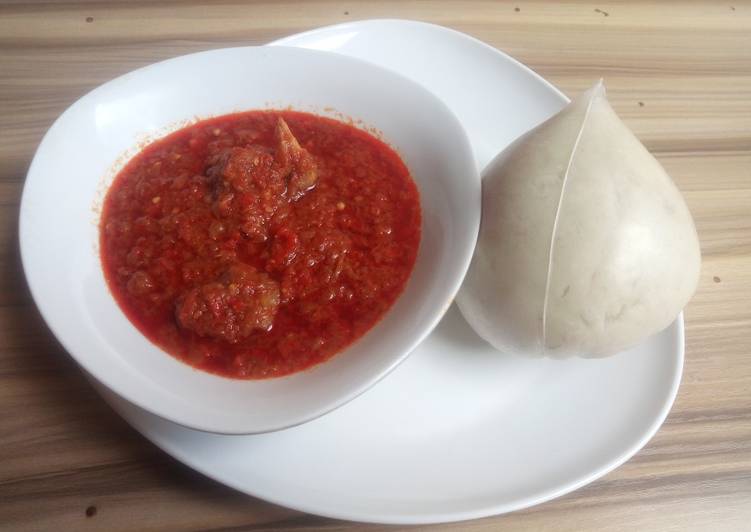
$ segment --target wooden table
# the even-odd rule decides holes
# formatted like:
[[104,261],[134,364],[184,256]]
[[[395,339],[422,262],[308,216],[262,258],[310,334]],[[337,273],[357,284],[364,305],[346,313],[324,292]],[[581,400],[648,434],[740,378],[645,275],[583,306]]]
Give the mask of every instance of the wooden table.
[[737,0],[718,2],[559,3],[551,2],[421,2],[400,0],[376,3],[346,1],[226,3],[178,2],[64,3],[5,1],[0,8],[0,529],[86,530],[251,529],[337,530],[370,528],[301,514],[241,495],[196,474],[156,449],[121,420],[101,401],[40,319],[28,293],[18,258],[17,225],[19,199],[27,167],[41,136],[56,117],[78,97],[104,81],[156,60],[209,48],[262,43],[297,31],[344,21],[378,17],[411,18],[435,22],[469,33],[515,56],[572,95],[604,75],[614,107],[667,168],[686,197],[698,226],[704,258],[700,289],[686,310],[687,349],[683,383],[671,414],[658,434],[636,457],[601,480],[553,502],[505,516],[445,526],[445,530],[749,530],[751,514],[751,4]]

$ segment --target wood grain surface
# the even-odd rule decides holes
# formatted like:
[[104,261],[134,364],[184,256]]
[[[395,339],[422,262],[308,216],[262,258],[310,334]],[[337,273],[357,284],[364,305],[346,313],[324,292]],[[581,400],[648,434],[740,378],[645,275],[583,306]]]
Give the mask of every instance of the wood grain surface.
[[686,360],[683,382],[674,408],[658,435],[633,459],[599,481],[555,501],[504,516],[417,530],[619,530],[749,530],[751,526],[751,3],[732,0],[725,2],[449,2],[400,0],[381,2],[326,1],[296,2],[168,2],[3,2],[0,6],[0,530],[378,530],[389,528],[341,522],[296,513],[237,493],[200,476],[163,454],[115,415],[95,393],[38,316],[27,290],[18,258],[17,223],[20,193],[31,157],[45,130],[68,105],[96,85],[140,66],[172,56],[210,48],[261,43],[299,31],[333,23],[376,17],[410,18],[430,21],[463,31],[513,55],[572,95],[604,75],[614,107],[671,173],[686,198],[698,226],[704,259],[699,291],[686,309]]

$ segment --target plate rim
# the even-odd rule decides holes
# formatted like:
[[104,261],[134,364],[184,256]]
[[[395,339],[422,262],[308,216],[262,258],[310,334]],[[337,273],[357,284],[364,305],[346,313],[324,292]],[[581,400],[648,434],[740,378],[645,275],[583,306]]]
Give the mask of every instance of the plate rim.
[[[339,520],[386,525],[428,525],[460,522],[502,515],[530,508],[553,500],[573,492],[599,479],[621,466],[636,454],[652,439],[664,422],[673,406],[680,384],[683,370],[685,341],[683,311],[674,323],[679,356],[675,359],[676,371],[673,376],[667,400],[649,428],[638,441],[616,459],[568,484],[513,503],[496,504],[458,512],[422,514],[367,514],[360,512],[323,510],[314,504],[290,503],[282,498],[266,495],[260,495],[232,479],[221,478],[209,469],[190,460],[189,454],[176,447],[171,447],[159,438],[151,435],[138,421],[134,421],[122,407],[126,406],[136,407],[95,381],[90,380],[107,404],[143,436],[161,450],[202,475],[242,493],[279,506],[309,514]],[[159,418],[160,423],[171,422]]]

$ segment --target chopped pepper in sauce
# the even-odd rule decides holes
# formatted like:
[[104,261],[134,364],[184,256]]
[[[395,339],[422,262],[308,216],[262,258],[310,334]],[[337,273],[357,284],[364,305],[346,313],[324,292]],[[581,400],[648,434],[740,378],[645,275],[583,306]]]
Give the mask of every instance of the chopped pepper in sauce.
[[174,356],[198,368],[232,378],[265,378],[291,374],[326,360],[364,334],[382,317],[403,290],[414,264],[419,244],[421,219],[418,192],[403,162],[391,148],[371,135],[348,124],[310,114],[290,111],[250,111],[197,122],[149,145],[120,171],[106,196],[101,222],[101,255],[105,276],[116,300],[134,325],[149,339]]

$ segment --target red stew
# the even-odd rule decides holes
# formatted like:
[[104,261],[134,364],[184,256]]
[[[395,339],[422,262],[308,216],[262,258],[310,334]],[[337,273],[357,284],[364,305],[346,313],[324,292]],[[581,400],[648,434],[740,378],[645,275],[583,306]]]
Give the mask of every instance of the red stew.
[[310,114],[296,112],[251,111],[198,122],[149,145],[120,172],[107,194],[101,221],[101,255],[106,281],[123,311],[145,336],[172,355],[200,369],[233,378],[267,378],[293,373],[324,361],[361,336],[377,322],[400,295],[413,267],[420,239],[421,216],[417,189],[400,157],[384,143],[353,126]]

